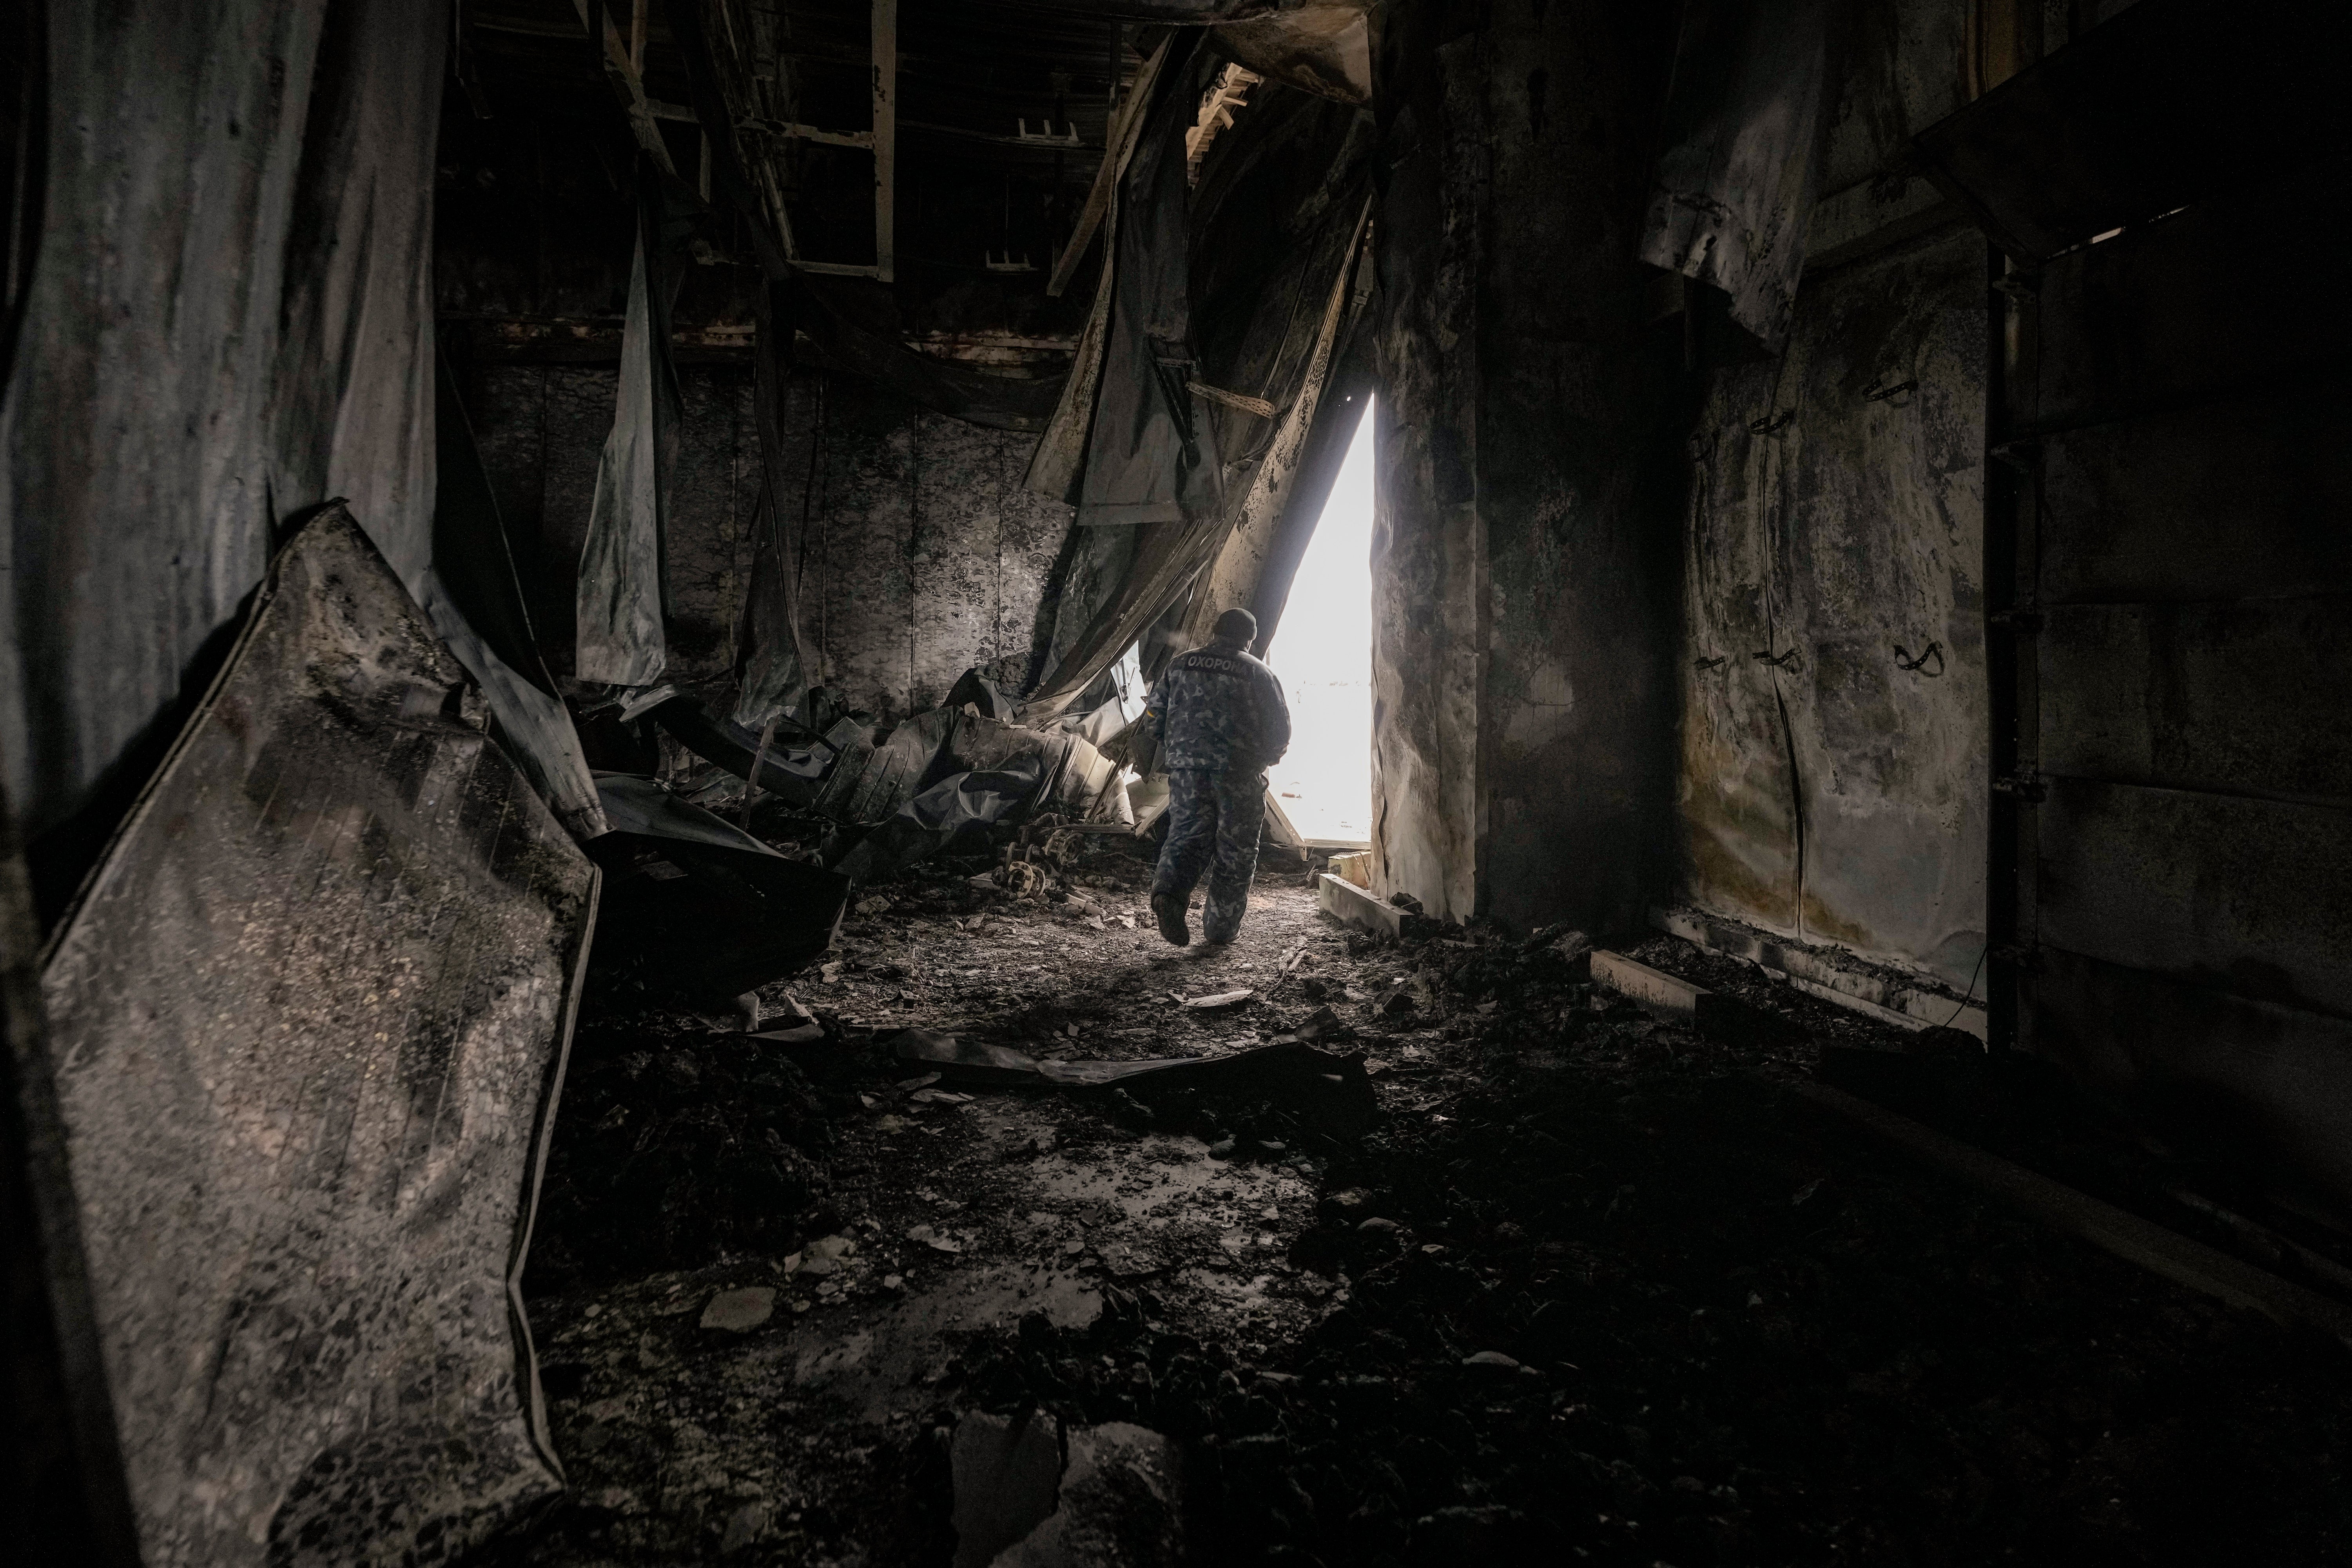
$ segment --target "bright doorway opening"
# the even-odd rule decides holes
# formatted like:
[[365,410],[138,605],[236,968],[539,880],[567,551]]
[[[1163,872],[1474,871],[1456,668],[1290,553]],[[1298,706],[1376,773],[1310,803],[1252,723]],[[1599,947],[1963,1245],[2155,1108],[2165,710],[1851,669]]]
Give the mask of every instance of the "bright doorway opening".
[[1371,829],[1370,771],[1372,733],[1370,675],[1371,593],[1370,568],[1373,510],[1371,397],[1366,394],[1346,458],[1310,540],[1266,657],[1290,700],[1294,741],[1284,761],[1269,772],[1269,784],[1294,826],[1307,839],[1368,842]]

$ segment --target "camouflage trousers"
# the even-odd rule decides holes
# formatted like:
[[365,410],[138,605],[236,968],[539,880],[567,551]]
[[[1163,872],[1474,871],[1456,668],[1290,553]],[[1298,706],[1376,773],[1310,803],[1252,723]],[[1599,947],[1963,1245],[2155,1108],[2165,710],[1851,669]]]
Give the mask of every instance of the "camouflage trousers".
[[1214,943],[1234,940],[1245,912],[1262,830],[1265,781],[1263,772],[1171,771],[1166,835],[1157,864],[1152,894],[1188,897],[1206,868],[1209,887],[1202,919],[1204,939]]

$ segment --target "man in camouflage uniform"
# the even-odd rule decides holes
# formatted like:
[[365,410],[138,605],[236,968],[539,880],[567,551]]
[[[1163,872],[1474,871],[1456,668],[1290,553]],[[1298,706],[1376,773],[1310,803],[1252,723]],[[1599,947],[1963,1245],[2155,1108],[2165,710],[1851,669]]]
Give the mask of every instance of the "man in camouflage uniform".
[[1232,942],[1245,913],[1262,826],[1266,768],[1283,757],[1292,729],[1282,687],[1271,669],[1247,651],[1257,629],[1252,614],[1234,608],[1219,616],[1209,645],[1173,658],[1155,685],[1143,720],[1147,734],[1158,742],[1160,765],[1171,780],[1166,834],[1155,874],[1151,903],[1164,938],[1178,946],[1190,944],[1186,906],[1192,889],[1213,859],[1203,912],[1203,936],[1211,944]]

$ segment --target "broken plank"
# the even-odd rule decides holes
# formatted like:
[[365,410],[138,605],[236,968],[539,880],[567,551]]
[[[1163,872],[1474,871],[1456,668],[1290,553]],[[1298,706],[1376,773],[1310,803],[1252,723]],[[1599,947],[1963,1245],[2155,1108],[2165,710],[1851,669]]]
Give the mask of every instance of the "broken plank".
[[872,0],[872,137],[875,163],[875,194],[876,278],[884,284],[895,278],[895,202],[894,197],[897,76],[897,0]]
[[[627,45],[607,11],[598,10],[603,23],[602,54],[606,76],[613,86],[640,146],[652,157],[664,174],[677,179],[677,170],[656,124],[652,104],[644,92],[641,76],[632,63]],[[596,24],[586,0],[573,0],[582,27],[593,29]]]
[[1591,954],[1592,982],[1617,992],[1646,1008],[1680,1018],[1696,1019],[1706,990],[1613,952],[1600,950]]
[[1318,876],[1318,904],[1321,910],[1346,923],[1373,933],[1396,939],[1402,935],[1405,912],[1374,897],[1370,891],[1327,872]]

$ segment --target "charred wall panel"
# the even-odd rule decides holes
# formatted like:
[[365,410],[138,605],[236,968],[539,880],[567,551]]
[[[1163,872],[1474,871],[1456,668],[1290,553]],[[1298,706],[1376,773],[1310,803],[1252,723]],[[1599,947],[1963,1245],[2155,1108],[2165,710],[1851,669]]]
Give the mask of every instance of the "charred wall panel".
[[2337,372],[2288,389],[2264,389],[2120,422],[2052,432],[2042,441],[2038,476],[2046,509],[2067,522],[2040,542],[2039,593],[2048,604],[2252,599],[2352,592],[2352,530],[2314,524],[2352,514],[2352,381]]
[[1381,72],[1397,89],[1383,112],[1383,156],[1391,167],[1374,231],[1381,289],[1374,353],[1380,379],[1374,437],[1372,839],[1383,891],[1417,897],[1432,917],[1465,919],[1476,911],[1481,780],[1478,706],[1486,639],[1483,528],[1476,499],[1476,298],[1483,213],[1484,68],[1475,37],[1440,41],[1433,7],[1398,8],[1379,45]]
[[1981,761],[1988,715],[1982,626],[1983,241],[1972,232],[1948,230],[1808,280],[1784,360],[1720,374],[1700,420],[1690,523],[1680,805],[1683,896],[1693,903],[1806,940],[1831,942],[1965,989],[1983,950],[1987,781]]
[[[2041,369],[2034,392],[2037,406],[2014,433],[2071,429],[2212,399],[2225,392],[2261,393],[2282,374],[2309,375],[2328,357],[2352,351],[2352,313],[2303,287],[2263,287],[2248,278],[2242,224],[2260,218],[2234,204],[2189,209],[2062,257],[2043,270],[2035,285]],[[2339,209],[2347,194],[2347,182],[2336,180],[2294,197],[2329,210]]]
[[2080,956],[2054,947],[2043,950],[2037,979],[2034,1023],[2041,1052],[2062,1062],[2092,1087],[2136,1102],[2183,1153],[2249,1166],[2275,1187],[2315,1197],[2323,1204],[2352,1188],[2352,1142],[2341,1131],[2352,1123],[2352,1020],[2258,1000],[2192,980]]
[[733,668],[751,567],[761,480],[761,456],[755,435],[751,368],[727,365],[681,372],[682,416],[665,554],[669,597],[667,679],[714,675]]
[[2038,924],[2042,942],[2126,967],[2173,974],[2255,998],[2352,1016],[2352,904],[2340,890],[2352,885],[2352,811],[2195,791],[2158,789],[2087,778],[2053,777],[2035,812],[2040,885]]
[[811,570],[815,590],[803,600],[814,653],[828,681],[872,703],[885,718],[905,717],[904,696],[912,673],[914,584],[908,553],[914,516],[915,410],[910,403],[887,391],[844,377],[829,387],[824,450],[820,458],[824,493],[822,508],[812,523]]
[[2352,715],[2352,645],[2341,634],[2352,621],[2352,597],[2337,593],[2284,601],[2053,605],[2047,612],[2039,647],[2042,765],[2054,774],[2129,781],[2165,787],[2352,805],[2352,723],[2311,723],[2313,713]]
[[2182,1144],[2224,1147],[2342,1212],[2352,1211],[2352,1168],[2341,1154],[2352,1125],[2352,756],[2343,717],[2352,704],[2352,477],[2347,477],[2345,347],[2352,342],[2352,311],[2336,293],[2246,286],[2242,237],[2270,206],[2252,187],[2243,196],[2178,212],[2061,256],[2010,289],[2004,413],[2018,479],[1996,518],[2014,542],[2019,726],[2012,800],[2021,852],[2001,872],[2018,937],[2003,992],[2020,1044],[2059,1061]]
[[1652,459],[1675,347],[1644,335],[1640,310],[1644,268],[1633,260],[1643,214],[1639,197],[1653,149],[1633,128],[1653,124],[1660,110],[1653,68],[1674,46],[1657,8],[1496,5],[1486,47],[1490,187],[1479,318],[1478,505],[1484,522],[1489,647],[1481,703],[1482,765],[1489,795],[1481,837],[1481,908],[1517,930],[1563,919],[1592,926],[1635,924],[1663,879],[1671,818],[1676,496],[1671,467]]

